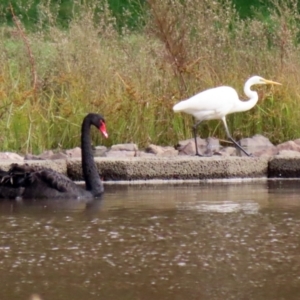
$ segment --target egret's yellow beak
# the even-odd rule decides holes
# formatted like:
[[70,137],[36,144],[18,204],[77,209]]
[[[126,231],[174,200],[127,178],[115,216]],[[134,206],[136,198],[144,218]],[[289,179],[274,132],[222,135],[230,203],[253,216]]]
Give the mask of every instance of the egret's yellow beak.
[[283,84],[277,82],[265,79],[263,79],[264,83],[266,84],[281,85]]

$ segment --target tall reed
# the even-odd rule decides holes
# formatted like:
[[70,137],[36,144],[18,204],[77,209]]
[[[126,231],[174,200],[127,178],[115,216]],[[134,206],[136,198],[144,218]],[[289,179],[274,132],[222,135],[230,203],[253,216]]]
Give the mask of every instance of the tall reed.
[[[32,63],[19,28],[4,26],[0,29],[0,110],[1,150],[13,150],[23,152],[39,152],[45,149],[67,148],[79,145],[80,124],[84,115],[89,111],[101,112],[106,117],[110,139],[102,142],[95,133],[95,142],[110,145],[115,143],[134,142],[143,147],[150,143],[165,145],[175,144],[178,140],[191,137],[192,116],[173,113],[172,106],[177,102],[205,89],[220,85],[232,85],[244,97],[242,87],[247,78],[256,74],[283,83],[282,87],[258,87],[260,98],[258,105],[249,112],[234,114],[228,117],[228,124],[235,138],[246,137],[259,133],[266,135],[275,143],[300,137],[298,130],[300,89],[299,13],[296,8],[297,0],[274,1],[267,17],[260,16],[250,19],[240,19],[235,7],[227,0],[221,2],[206,0],[148,0],[142,11],[139,28],[131,29],[125,26],[120,30],[107,2],[93,0],[84,5],[77,3],[81,9],[76,9],[67,29],[61,29],[57,22],[57,11],[46,5],[39,6],[41,18],[32,32],[22,29],[33,56],[38,83],[33,87]],[[224,130],[218,121],[210,121],[202,124],[199,132],[202,137],[210,135],[225,139]]]

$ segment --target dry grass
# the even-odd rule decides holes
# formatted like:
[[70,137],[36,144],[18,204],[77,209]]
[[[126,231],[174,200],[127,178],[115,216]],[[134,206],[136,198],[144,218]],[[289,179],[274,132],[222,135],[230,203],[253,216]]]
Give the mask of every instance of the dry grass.
[[[258,75],[281,82],[284,86],[273,88],[267,87],[259,88],[260,102],[252,111],[232,115],[228,119],[232,133],[236,138],[250,136],[256,133],[265,134],[275,143],[300,137],[298,131],[300,88],[299,14],[295,8],[296,0],[276,2],[267,19],[258,16],[254,19],[241,20],[229,1],[218,2],[207,0],[149,0],[144,16],[144,26],[134,31],[124,28],[121,35],[116,29],[116,22],[107,5],[103,4],[97,8],[97,0],[89,6],[83,6],[71,22],[68,30],[62,30],[56,25],[55,16],[47,7],[43,7],[43,16],[49,20],[47,28],[40,23],[36,32],[24,32],[34,59],[37,76],[37,86],[32,87],[32,62],[17,28],[1,27],[0,32],[0,111],[1,149],[28,152],[39,152],[48,148],[71,147],[79,144],[79,132],[81,120],[86,113],[92,111],[101,113],[106,117],[110,139],[105,143],[136,142],[142,147],[150,143],[174,145],[179,139],[190,137],[192,120],[190,116],[173,113],[172,106],[177,102],[207,88],[224,84],[234,86],[243,98],[242,88],[245,80],[252,75]],[[213,135],[222,138],[226,136],[218,121],[209,121],[201,127],[201,136]]]

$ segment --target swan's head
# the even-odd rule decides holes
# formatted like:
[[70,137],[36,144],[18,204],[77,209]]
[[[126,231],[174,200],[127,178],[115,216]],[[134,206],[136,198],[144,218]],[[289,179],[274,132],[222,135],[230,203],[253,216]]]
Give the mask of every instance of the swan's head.
[[108,138],[108,134],[106,128],[105,120],[104,119],[100,119],[100,122],[99,129],[106,138]]
[[254,77],[249,78],[247,82],[247,83],[251,85],[260,84],[269,84],[276,85],[280,85],[282,84],[271,80],[268,80],[262,77],[258,76],[252,76]]
[[84,118],[82,126],[83,129],[86,126],[90,127],[88,126],[92,125],[98,128],[98,129],[104,136],[104,137],[108,138],[108,134],[106,128],[105,120],[102,115],[95,113],[90,113]]

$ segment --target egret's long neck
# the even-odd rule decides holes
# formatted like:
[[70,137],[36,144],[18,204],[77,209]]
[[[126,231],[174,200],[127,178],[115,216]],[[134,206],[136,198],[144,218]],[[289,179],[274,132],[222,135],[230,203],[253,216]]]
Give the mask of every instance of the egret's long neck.
[[258,95],[256,91],[251,90],[252,83],[248,81],[247,81],[244,86],[244,92],[245,94],[249,99],[245,101],[240,101],[239,105],[239,109],[236,111],[240,111],[240,112],[249,110],[255,106],[258,100]]

